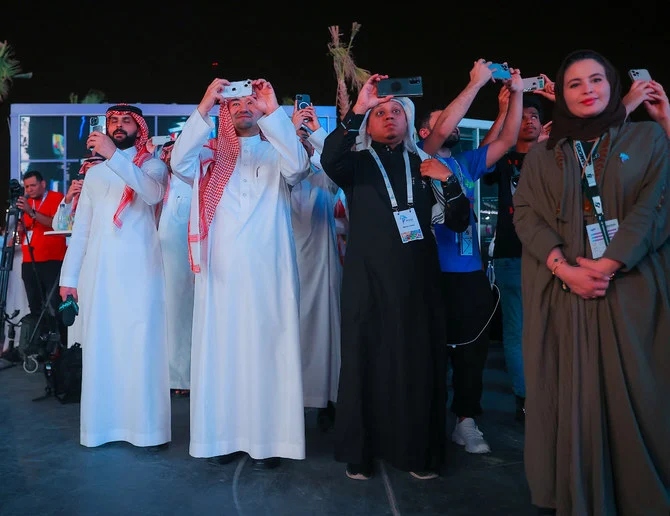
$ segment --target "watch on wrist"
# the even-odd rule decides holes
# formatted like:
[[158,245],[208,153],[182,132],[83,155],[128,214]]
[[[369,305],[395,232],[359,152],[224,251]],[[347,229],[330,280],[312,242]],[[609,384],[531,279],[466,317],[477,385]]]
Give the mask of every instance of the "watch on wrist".
[[447,180],[442,182],[443,186],[450,186],[456,184],[458,181],[455,175],[453,174],[446,179]]

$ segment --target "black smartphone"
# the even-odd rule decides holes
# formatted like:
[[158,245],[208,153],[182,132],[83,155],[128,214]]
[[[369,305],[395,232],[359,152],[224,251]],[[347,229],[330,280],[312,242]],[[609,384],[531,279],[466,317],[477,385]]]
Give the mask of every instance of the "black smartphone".
[[390,95],[395,96],[418,97],[423,95],[422,78],[420,75],[415,77],[401,78],[390,78],[380,80],[377,84],[377,97],[384,97]]
[[296,94],[295,98],[297,105],[297,109],[303,109],[307,107],[311,106],[311,99],[309,94]]

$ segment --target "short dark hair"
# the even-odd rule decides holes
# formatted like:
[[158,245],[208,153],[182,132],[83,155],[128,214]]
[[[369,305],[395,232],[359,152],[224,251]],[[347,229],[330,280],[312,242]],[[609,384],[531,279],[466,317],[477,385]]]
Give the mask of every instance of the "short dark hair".
[[541,124],[544,122],[544,114],[542,105],[541,101],[538,96],[532,93],[528,94],[528,93],[523,95],[523,108],[534,108],[537,110]]
[[438,107],[436,106],[423,111],[420,117],[417,117],[417,121],[416,126],[417,132],[423,128],[430,129],[430,118],[433,113],[437,111],[442,112],[444,109],[444,107]]
[[32,177],[35,177],[38,182],[44,181],[44,179],[42,175],[39,171],[35,170],[31,170],[24,173],[22,177],[23,181]]

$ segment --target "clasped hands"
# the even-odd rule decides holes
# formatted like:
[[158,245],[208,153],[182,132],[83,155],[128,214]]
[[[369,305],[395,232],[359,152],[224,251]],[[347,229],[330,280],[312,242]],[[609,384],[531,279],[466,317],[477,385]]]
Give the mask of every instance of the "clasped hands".
[[622,265],[622,264],[614,260],[606,258],[602,258],[595,260],[582,257],[576,257],[576,265],[569,265],[567,262],[556,267],[554,270],[555,275],[569,287],[571,292],[585,299],[595,299],[599,297],[604,297],[615,273]]

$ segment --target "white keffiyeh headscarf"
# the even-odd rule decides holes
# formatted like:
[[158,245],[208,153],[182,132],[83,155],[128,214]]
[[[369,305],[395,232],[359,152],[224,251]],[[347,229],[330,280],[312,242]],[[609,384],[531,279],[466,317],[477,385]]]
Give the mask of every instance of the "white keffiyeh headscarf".
[[[407,97],[394,97],[390,102],[396,102],[401,105],[406,115],[408,130],[403,141],[405,147],[408,151],[418,155],[422,161],[432,158],[416,144],[419,140],[415,125],[415,106],[411,99]],[[430,183],[437,202],[432,206],[431,213],[431,218],[432,224],[444,223],[445,202],[442,189],[441,182],[436,180],[431,180]],[[367,124],[372,108],[366,112],[360,127],[355,147],[357,151],[370,149],[372,141],[371,137],[367,132]]]

